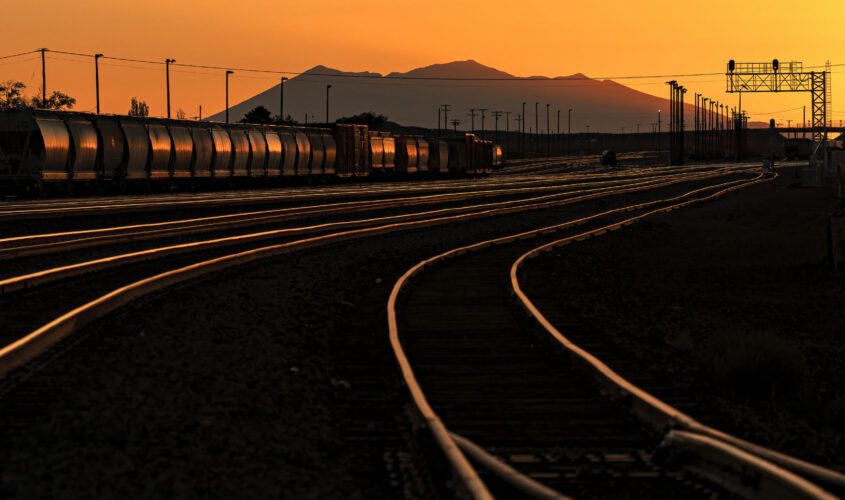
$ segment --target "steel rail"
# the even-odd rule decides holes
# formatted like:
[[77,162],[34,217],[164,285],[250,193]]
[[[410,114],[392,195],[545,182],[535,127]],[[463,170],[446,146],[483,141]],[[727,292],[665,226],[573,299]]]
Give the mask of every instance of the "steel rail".
[[498,210],[505,210],[527,204],[538,208],[570,204],[616,194],[656,188],[677,183],[711,178],[726,174],[723,172],[708,172],[669,177],[669,181],[662,177],[650,178],[644,182],[626,184],[620,187],[621,191],[608,191],[606,187],[579,190],[508,201],[487,203],[417,212],[406,214],[320,224],[310,226],[272,230],[154,248],[111,256],[57,267],[0,280],[0,296],[55,281],[115,267],[169,256],[276,238],[321,232],[334,229],[360,227],[378,223],[416,219],[422,217],[440,216],[463,213],[494,214]]
[[[609,196],[607,192],[595,192],[572,198],[539,202],[432,218],[415,221],[395,222],[379,226],[353,229],[247,250],[203,261],[153,276],[122,287],[74,309],[38,328],[21,338],[0,349],[0,378],[7,376],[11,371],[25,364],[59,341],[95,319],[99,318],[138,297],[202,275],[249,263],[261,259],[271,258],[289,253],[371,236],[376,236],[401,231],[429,227],[499,215],[511,214],[554,207]],[[669,180],[661,184],[640,185],[617,189],[612,194],[632,193],[699,179],[702,174]],[[710,173],[707,178],[717,175]]]
[[[734,190],[769,181],[761,178],[742,186],[732,187],[701,199],[689,201],[647,212],[614,224],[551,242],[526,252],[513,263],[510,274],[511,286],[520,303],[529,315],[555,340],[565,349],[587,364],[599,378],[605,390],[612,394],[629,396],[633,398],[633,411],[645,420],[659,428],[665,429],[678,426],[691,432],[717,440],[737,449],[753,454],[783,469],[841,488],[845,487],[845,475],[837,472],[746,441],[700,423],[692,417],[659,399],[630,382],[597,358],[564,336],[538,309],[523,290],[519,282],[519,269],[528,259],[533,258],[546,251],[607,233],[635,223],[649,216],[678,209],[700,201],[710,200]],[[820,494],[819,498],[834,498],[811,483],[801,484],[793,482],[794,486],[814,496]]]
[[[329,210],[364,209],[398,206],[407,206],[415,202],[422,204],[430,202],[443,202],[461,200],[491,195],[500,196],[531,191],[552,190],[576,186],[599,185],[626,181],[627,177],[615,180],[569,183],[564,179],[525,187],[495,186],[484,186],[492,189],[484,189],[393,198],[388,198],[381,200],[362,200],[289,207],[183,219],[99,228],[5,237],[0,239],[0,259],[9,257],[5,255],[17,256],[22,254],[21,247],[11,246],[22,242],[31,246],[59,241],[62,237],[83,237],[91,235],[107,235],[142,229],[153,229],[179,226],[180,230],[187,225],[208,222],[237,220],[241,224],[250,217],[295,213],[333,213]],[[636,178],[648,177],[644,175]]]
[[[203,233],[238,227],[244,227],[298,219],[310,216],[328,215],[352,209],[369,210],[466,200],[474,198],[512,195],[529,191],[533,192],[563,190],[592,185],[609,185],[628,181],[624,178],[616,180],[572,183],[557,183],[535,187],[523,187],[479,190],[374,200],[353,201],[237,213],[177,220],[41,234],[37,234],[0,238],[0,260],[75,250],[110,244],[162,238],[167,236]],[[644,174],[637,179],[649,177]]]
[[[526,176],[522,178],[500,178],[465,181],[422,181],[409,184],[359,185],[343,186],[327,189],[302,189],[290,188],[279,190],[267,190],[247,192],[235,191],[220,193],[206,193],[189,197],[176,195],[161,197],[142,196],[128,200],[124,197],[92,200],[52,202],[48,204],[40,200],[27,204],[0,206],[0,220],[12,218],[41,218],[51,216],[61,217],[82,215],[106,211],[112,214],[116,211],[128,213],[147,212],[166,207],[208,207],[257,204],[304,199],[349,197],[350,194],[358,197],[371,196],[387,193],[446,191],[474,186],[494,183],[533,182],[544,182],[539,176]],[[601,174],[596,175],[625,175],[631,171],[621,171],[617,173]],[[713,168],[717,166],[676,167],[684,169],[695,168]]]
[[[395,283],[387,302],[387,315],[390,343],[412,401],[414,410],[429,426],[444,455],[449,461],[455,475],[465,481],[461,488],[473,492],[474,498],[488,498],[489,491],[477,483],[481,481],[477,473],[468,462],[462,452],[460,444],[449,434],[439,416],[433,411],[418,381],[400,340],[397,316],[397,304],[399,296],[405,286],[417,275],[438,262],[495,245],[507,244],[520,240],[567,229],[584,224],[591,220],[612,214],[640,209],[657,204],[677,200],[714,187],[708,186],[673,198],[645,202],[606,211],[566,222],[455,248],[419,262],[404,273]],[[715,187],[741,185],[759,182],[742,180],[728,182]],[[510,468],[507,464],[501,463],[495,470],[506,470]],[[514,484],[507,477],[502,478]],[[529,482],[534,480],[526,478]],[[527,494],[528,490],[522,491]]]

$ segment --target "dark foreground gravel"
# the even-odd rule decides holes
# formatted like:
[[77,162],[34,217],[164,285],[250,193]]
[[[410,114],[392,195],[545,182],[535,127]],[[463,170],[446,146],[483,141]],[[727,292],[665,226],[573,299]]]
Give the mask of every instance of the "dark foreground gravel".
[[615,368],[631,378],[649,377],[675,388],[675,392],[697,400],[691,413],[750,440],[845,471],[845,274],[833,272],[827,260],[826,223],[836,199],[832,190],[788,188],[791,175],[782,180],[773,193],[771,185],[762,185],[733,195],[723,200],[652,218],[625,230],[571,245],[528,263],[525,279],[528,294],[578,342],[589,344],[598,338],[611,340],[618,350],[627,352],[629,363]]
[[571,219],[586,212],[632,202],[630,195],[563,208],[374,238],[301,254],[222,274],[142,300],[84,329],[72,347],[22,383],[9,388],[0,405],[0,497],[152,497],[171,496],[237,498],[264,497],[333,498],[431,497],[430,480],[414,466],[417,456],[408,439],[410,428],[387,336],[384,307],[394,280],[415,262],[456,245]]

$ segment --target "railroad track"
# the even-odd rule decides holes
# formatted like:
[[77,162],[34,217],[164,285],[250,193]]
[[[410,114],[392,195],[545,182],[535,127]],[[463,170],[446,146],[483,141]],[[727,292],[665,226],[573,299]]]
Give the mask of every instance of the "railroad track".
[[[528,258],[543,251],[615,230],[649,215],[679,208],[765,181],[758,179],[715,184],[680,196],[637,203],[549,227],[456,248],[420,262],[405,273],[395,284],[387,308],[391,342],[408,388],[419,426],[438,446],[440,457],[451,463],[451,475],[463,493],[478,498],[521,496],[552,498],[565,496],[708,497],[717,492],[749,497],[797,497],[834,498],[824,488],[842,486],[842,475],[749,443],[704,426],[619,376],[600,360],[568,340],[545,319],[519,287],[519,268]],[[513,308],[513,293],[517,294],[520,311]]]
[[[25,400],[21,409],[8,409],[9,404],[19,404],[21,400],[3,401],[6,410],[26,412],[27,405],[42,402],[61,387],[27,389],[27,379],[57,356],[72,356],[75,343],[86,337],[70,335],[87,324],[130,302],[168,287],[206,276],[211,273],[278,256],[374,236],[528,211],[577,204],[591,200],[628,195],[664,187],[688,185],[728,176],[747,176],[747,168],[702,169],[692,169],[673,173],[648,182],[638,178],[618,186],[599,188],[595,191],[566,193],[558,198],[536,200],[458,213],[446,213],[424,216],[416,220],[380,222],[365,227],[327,230],[324,234],[302,235],[280,241],[264,242],[247,248],[239,247],[218,248],[212,253],[193,253],[182,256],[177,260],[154,260],[139,266],[120,267],[104,274],[87,274],[85,280],[64,281],[10,296],[15,305],[8,307],[4,315],[18,311],[28,317],[20,319],[14,340],[0,350],[0,376],[6,376],[0,384],[0,402],[12,388]],[[56,318],[45,324],[45,318]]]
[[[733,169],[700,171],[692,169],[683,173],[632,181],[618,186],[576,190],[502,202],[457,207],[369,219],[348,220],[320,225],[244,234],[199,242],[161,247],[53,268],[5,279],[3,285],[10,294],[3,300],[2,307],[7,326],[0,341],[4,347],[0,351],[0,375],[8,374],[14,368],[19,367],[86,323],[137,297],[164,287],[218,270],[268,257],[369,236],[539,209],[563,206],[600,198],[725,175],[737,171]],[[56,303],[69,312],[62,314],[56,310]],[[55,320],[44,325],[45,318],[58,316]],[[56,286],[42,286],[54,281]],[[268,246],[267,241],[277,240]]]
[[486,185],[449,193],[394,197],[382,199],[315,204],[181,219],[35,234],[28,234],[0,238],[0,260],[68,251],[118,243],[133,242],[172,236],[213,232],[233,228],[241,228],[339,213],[463,201],[480,198],[487,198],[564,190],[590,186],[609,186],[636,178],[646,178],[657,173],[653,170],[637,173],[623,173],[612,175],[583,176],[533,180],[528,186],[521,182]]

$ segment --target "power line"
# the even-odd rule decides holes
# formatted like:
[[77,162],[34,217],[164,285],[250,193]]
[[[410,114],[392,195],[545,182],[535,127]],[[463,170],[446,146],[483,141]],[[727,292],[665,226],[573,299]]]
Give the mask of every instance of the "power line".
[[34,51],[29,51],[16,54],[8,55],[4,56],[0,56],[0,60],[4,59],[8,59],[30,54],[40,52],[40,50],[32,50]]
[[[364,74],[323,73],[236,67],[229,67],[182,63],[173,63],[172,66],[186,67],[199,69],[230,70],[241,72],[264,73],[277,75],[282,74],[289,75],[360,79],[379,79],[449,81],[503,81],[507,82],[524,81],[546,81],[558,83],[569,81],[588,80],[656,79],[660,78],[679,77],[713,76],[723,75],[723,72],[712,72],[660,75],[630,75],[591,77],[586,76],[580,77],[573,76],[552,78],[544,77],[519,77],[515,76],[503,77],[441,77],[399,76]],[[145,64],[164,65],[164,62],[111,56],[105,55],[104,59]],[[89,54],[56,50],[50,50],[54,53],[83,57],[93,57],[93,54]]]

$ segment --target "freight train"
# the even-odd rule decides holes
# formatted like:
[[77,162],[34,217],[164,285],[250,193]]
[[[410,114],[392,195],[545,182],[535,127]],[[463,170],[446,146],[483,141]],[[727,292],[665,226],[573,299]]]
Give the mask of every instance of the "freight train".
[[318,179],[384,177],[402,178],[432,176],[484,176],[502,163],[502,147],[469,133],[444,139],[369,131],[366,125],[332,124],[326,127],[308,127],[223,123],[37,110],[0,111],[0,190],[4,193],[30,194],[93,190],[138,190],[162,188],[227,187],[269,184]]

